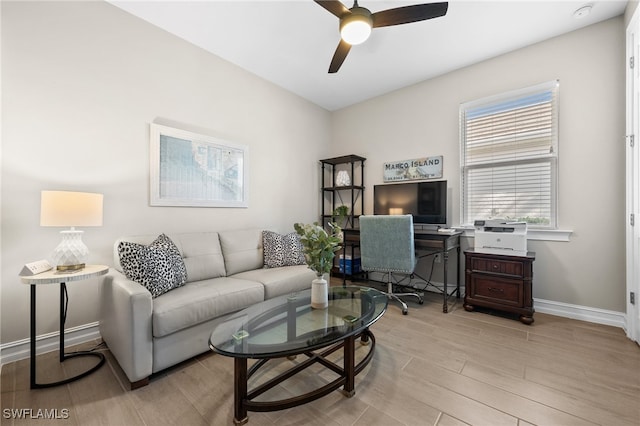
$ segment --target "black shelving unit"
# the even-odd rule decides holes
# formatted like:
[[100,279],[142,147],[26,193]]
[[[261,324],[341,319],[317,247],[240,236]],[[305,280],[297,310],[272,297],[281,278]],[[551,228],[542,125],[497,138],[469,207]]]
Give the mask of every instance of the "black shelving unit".
[[[356,155],[343,156],[320,160],[322,167],[322,195],[321,222],[325,229],[333,217],[332,214],[337,207],[341,205],[347,206],[349,210],[345,223],[338,223],[343,229],[355,229],[359,228],[358,217],[364,213],[364,163],[366,158]],[[354,254],[359,245],[358,241],[350,241],[345,238],[343,252],[344,257],[349,253],[354,260]],[[347,171],[350,178],[350,185],[340,186],[336,185],[336,177],[340,171]],[[340,274],[337,259],[333,269],[334,274]],[[346,278],[347,274],[341,274]]]

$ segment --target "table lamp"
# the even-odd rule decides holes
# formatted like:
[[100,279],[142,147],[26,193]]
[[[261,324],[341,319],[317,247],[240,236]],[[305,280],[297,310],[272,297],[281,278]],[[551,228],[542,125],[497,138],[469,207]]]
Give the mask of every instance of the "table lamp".
[[84,268],[89,254],[89,250],[82,240],[83,231],[74,229],[75,227],[94,226],[102,226],[103,216],[103,194],[65,191],[41,191],[41,211],[40,226],[70,227],[70,229],[61,231],[62,241],[55,249],[52,257],[58,271],[75,271]]

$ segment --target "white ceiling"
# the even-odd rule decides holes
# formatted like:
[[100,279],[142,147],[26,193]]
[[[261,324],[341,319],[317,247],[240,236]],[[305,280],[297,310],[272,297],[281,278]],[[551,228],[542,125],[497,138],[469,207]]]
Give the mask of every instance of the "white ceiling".
[[[295,0],[175,1],[157,0],[135,1],[107,0],[112,4],[292,92],[330,111],[338,109],[505,53],[624,13],[627,1],[613,0],[506,0],[498,1],[476,0],[451,0],[445,17],[392,27],[375,28],[370,38],[363,45],[353,46],[340,70],[335,74],[327,74],[329,64],[339,41],[338,18],[311,0]],[[425,0],[403,1],[360,0],[359,4],[372,12],[430,1]],[[573,16],[577,9],[588,4],[593,5],[591,13],[579,19]],[[347,7],[354,5],[348,0],[344,0]]]

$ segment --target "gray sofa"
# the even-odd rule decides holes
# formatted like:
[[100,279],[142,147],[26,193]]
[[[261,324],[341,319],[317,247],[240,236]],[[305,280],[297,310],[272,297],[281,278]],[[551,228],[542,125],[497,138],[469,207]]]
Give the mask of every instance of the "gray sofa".
[[216,322],[230,314],[267,299],[310,288],[315,273],[305,265],[298,265],[269,268],[263,268],[262,230],[256,229],[231,231],[192,233],[168,235],[178,248],[187,270],[187,283],[153,299],[146,288],[124,276],[118,253],[119,241],[127,241],[146,245],[154,241],[157,235],[122,237],[114,243],[114,266],[104,278],[101,288],[100,334],[131,383],[132,389],[146,385],[150,375],[209,350],[208,340]]

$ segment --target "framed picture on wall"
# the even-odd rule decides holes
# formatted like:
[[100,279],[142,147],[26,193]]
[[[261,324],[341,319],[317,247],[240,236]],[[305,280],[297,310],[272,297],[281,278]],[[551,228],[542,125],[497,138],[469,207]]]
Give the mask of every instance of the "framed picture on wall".
[[384,163],[383,178],[383,182],[392,182],[429,179],[435,179],[442,178],[443,174],[443,156],[434,156],[415,159],[390,162],[391,163]]
[[212,137],[153,123],[150,126],[150,206],[232,207],[248,208],[247,168],[248,164],[248,147]]

